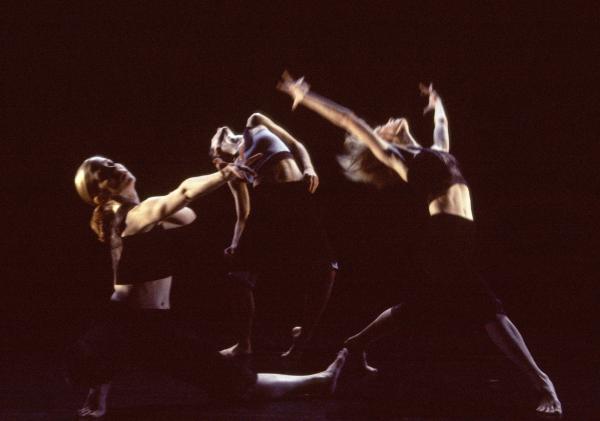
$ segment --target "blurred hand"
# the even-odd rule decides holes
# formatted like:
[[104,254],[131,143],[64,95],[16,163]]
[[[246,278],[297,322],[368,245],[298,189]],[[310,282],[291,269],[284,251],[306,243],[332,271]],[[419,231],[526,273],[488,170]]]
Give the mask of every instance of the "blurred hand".
[[308,169],[303,172],[304,181],[306,182],[308,186],[308,190],[311,194],[315,192],[317,189],[319,185],[319,178],[314,169]]
[[428,105],[424,108],[423,115],[435,109],[436,102],[438,101],[439,97],[437,93],[433,88],[432,82],[427,86],[421,83],[419,85],[419,89],[422,96],[428,96]]
[[277,85],[277,89],[291,96],[293,101],[292,109],[295,109],[302,100],[306,94],[310,91],[310,86],[305,82],[303,76],[295,81],[288,72],[284,71],[282,75],[281,79]]

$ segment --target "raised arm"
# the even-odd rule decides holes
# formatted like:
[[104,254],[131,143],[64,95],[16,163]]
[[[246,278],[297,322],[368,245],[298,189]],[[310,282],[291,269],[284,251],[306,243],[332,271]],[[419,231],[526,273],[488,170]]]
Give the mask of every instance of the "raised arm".
[[199,197],[215,190],[230,180],[244,178],[244,172],[248,171],[247,167],[231,164],[212,174],[189,178],[183,181],[177,188],[166,195],[151,197],[143,201],[128,212],[126,219],[126,227],[122,234],[124,236],[132,235],[143,231],[148,227],[170,217]]
[[286,130],[268,117],[260,113],[253,113],[249,118],[247,124],[248,127],[254,127],[260,125],[262,125],[266,127],[283,141],[289,148],[297,162],[301,165],[304,177],[309,186],[309,190],[312,194],[318,188],[319,180],[308,152],[305,146]]
[[278,89],[286,93],[292,97],[294,101],[293,109],[299,103],[314,111],[335,125],[347,131],[368,147],[376,158],[384,164],[396,171],[405,182],[407,179],[407,166],[401,156],[393,153],[389,147],[389,143],[382,139],[366,122],[355,115],[351,110],[340,105],[328,99],[310,91],[309,85],[302,79],[294,80],[286,73],[283,74],[282,81],[277,85]]
[[420,90],[422,95],[427,96],[429,101],[424,111],[424,115],[433,109],[434,113],[434,121],[433,144],[431,148],[449,152],[450,146],[448,122],[442,102],[440,97],[431,84],[427,86],[420,84]]

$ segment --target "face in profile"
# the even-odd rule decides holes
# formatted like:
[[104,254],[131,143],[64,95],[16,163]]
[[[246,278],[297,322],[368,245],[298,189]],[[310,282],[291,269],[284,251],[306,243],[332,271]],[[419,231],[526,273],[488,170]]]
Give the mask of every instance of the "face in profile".
[[133,184],[136,180],[132,173],[123,165],[101,156],[96,156],[86,159],[77,172],[75,179],[76,189],[83,200],[94,205],[94,198],[100,194],[105,194],[114,195],[119,194],[128,187]]
[[210,155],[213,159],[213,162],[217,161],[232,162],[236,159],[238,155],[243,142],[243,136],[235,134],[231,129],[226,126],[218,128],[211,141]]

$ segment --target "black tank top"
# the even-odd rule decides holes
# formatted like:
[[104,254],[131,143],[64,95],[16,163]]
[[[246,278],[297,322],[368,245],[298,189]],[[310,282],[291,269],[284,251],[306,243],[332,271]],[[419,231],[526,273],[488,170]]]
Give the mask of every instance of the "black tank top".
[[399,154],[406,163],[408,168],[407,179],[408,183],[418,196],[427,200],[428,202],[444,194],[448,188],[455,184],[463,184],[467,185],[467,181],[462,174],[457,159],[450,153],[430,148],[412,147],[405,149],[400,148],[395,145],[390,145],[390,152],[394,154]]
[[[122,250],[120,259],[116,268],[116,284],[123,285],[136,284],[158,280],[172,275],[182,258],[182,249],[185,239],[189,239],[189,225],[172,229],[164,229],[161,225],[157,225],[149,231],[122,238]],[[126,215],[133,206],[127,206],[123,211],[123,229]]]

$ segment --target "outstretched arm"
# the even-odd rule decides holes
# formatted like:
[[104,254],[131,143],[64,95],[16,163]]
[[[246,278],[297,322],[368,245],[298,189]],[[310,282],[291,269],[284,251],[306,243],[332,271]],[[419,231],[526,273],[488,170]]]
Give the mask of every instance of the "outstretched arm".
[[434,122],[433,143],[432,148],[448,152],[450,148],[448,122],[442,102],[441,98],[433,88],[432,84],[427,86],[420,84],[421,95],[428,96],[429,101],[427,106],[424,111],[424,114],[432,110],[434,111]]
[[283,141],[289,148],[297,162],[301,165],[305,180],[308,182],[310,192],[314,193],[318,187],[319,181],[309,154],[305,146],[293,136],[289,132],[266,116],[260,113],[253,113],[248,120],[247,125],[249,127],[254,127],[259,125],[263,125],[266,127]]
[[290,95],[294,100],[293,108],[299,103],[316,112],[335,125],[349,132],[360,141],[367,145],[377,159],[397,172],[405,182],[407,179],[407,167],[402,157],[397,154],[390,153],[389,143],[382,139],[366,122],[355,115],[351,110],[340,105],[326,98],[311,92],[309,86],[302,78],[298,80],[293,80],[287,73],[283,73],[282,80],[278,85],[278,89]]
[[142,231],[146,228],[170,217],[199,197],[209,193],[220,187],[227,182],[234,179],[244,179],[244,173],[250,170],[243,166],[239,165],[230,164],[219,171],[212,174],[189,178],[183,181],[177,188],[166,195],[162,196],[151,197],[143,201],[128,212],[126,219],[126,227],[122,234],[125,236],[135,234]]

